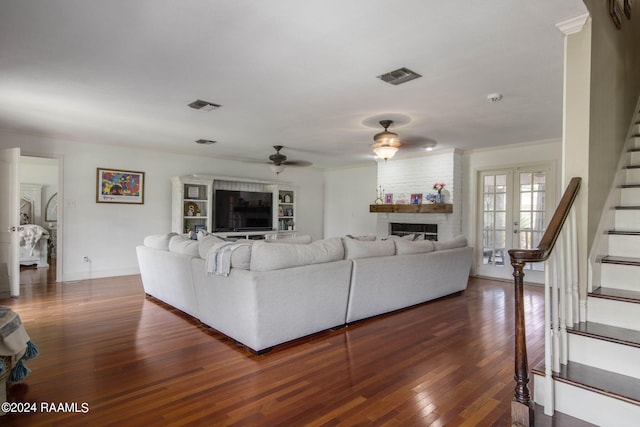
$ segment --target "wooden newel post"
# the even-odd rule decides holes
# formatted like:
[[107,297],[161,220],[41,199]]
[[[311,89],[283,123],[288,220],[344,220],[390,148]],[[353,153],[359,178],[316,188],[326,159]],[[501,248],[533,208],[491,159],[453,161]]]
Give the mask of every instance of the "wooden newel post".
[[523,282],[524,274],[523,270],[526,263],[512,259],[511,263],[513,267],[515,303],[515,376],[516,386],[514,392],[514,397],[511,404],[511,410],[512,426],[519,426],[534,427],[534,408],[529,389],[528,364],[526,344],[526,337],[524,311],[524,301]]

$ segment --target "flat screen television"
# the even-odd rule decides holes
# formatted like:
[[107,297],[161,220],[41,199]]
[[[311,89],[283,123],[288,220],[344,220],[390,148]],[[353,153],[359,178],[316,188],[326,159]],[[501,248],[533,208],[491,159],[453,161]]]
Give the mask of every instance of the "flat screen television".
[[216,190],[214,197],[214,230],[218,232],[241,231],[265,231],[273,229],[273,211],[272,206],[273,194],[269,192],[243,191],[222,190]]

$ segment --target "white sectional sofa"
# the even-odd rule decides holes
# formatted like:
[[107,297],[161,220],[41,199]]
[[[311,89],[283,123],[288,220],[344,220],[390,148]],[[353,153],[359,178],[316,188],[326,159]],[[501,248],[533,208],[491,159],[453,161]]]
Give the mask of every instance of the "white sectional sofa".
[[306,243],[307,239],[225,243],[210,235],[199,241],[189,240],[187,236],[171,234],[148,236],[137,250],[143,284],[146,293],[198,319],[205,324],[240,342],[258,353],[276,345],[324,330],[466,290],[473,252],[462,236],[448,242],[412,241],[397,239],[369,241],[350,238],[333,238]]

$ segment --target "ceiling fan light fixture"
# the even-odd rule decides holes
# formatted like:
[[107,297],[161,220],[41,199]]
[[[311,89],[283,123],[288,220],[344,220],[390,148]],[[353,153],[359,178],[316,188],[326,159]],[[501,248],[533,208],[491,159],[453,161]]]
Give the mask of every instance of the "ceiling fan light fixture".
[[373,150],[376,155],[381,159],[385,160],[385,161],[391,158],[396,154],[399,149],[396,147],[389,145],[382,145],[378,146],[376,146]]
[[385,131],[379,133],[374,136],[374,141],[379,144],[388,144],[386,145],[394,144],[398,143],[398,134],[391,132],[385,130]]
[[277,175],[285,170],[285,165],[279,164],[271,164],[270,167],[273,172]]
[[375,142],[373,150],[376,155],[381,159],[387,160],[393,157],[397,153],[398,149],[397,145],[399,145],[398,134],[388,131],[388,127],[394,122],[391,120],[382,120],[378,123],[384,128],[384,131],[376,134],[373,138]]

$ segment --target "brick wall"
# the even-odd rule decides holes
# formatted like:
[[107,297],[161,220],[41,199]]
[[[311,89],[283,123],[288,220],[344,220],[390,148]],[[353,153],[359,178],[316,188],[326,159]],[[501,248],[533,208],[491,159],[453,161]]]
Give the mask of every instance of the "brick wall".
[[382,238],[389,234],[389,222],[421,223],[438,224],[439,240],[447,240],[461,233],[462,215],[461,211],[462,203],[462,153],[452,150],[448,152],[413,158],[393,160],[378,163],[378,186],[383,187],[383,193],[393,193],[394,203],[410,203],[410,194],[423,194],[423,203],[427,203],[426,194],[436,192],[433,188],[434,182],[442,182],[446,184],[443,193],[445,197],[445,203],[453,203],[453,214],[377,214],[377,235]]

